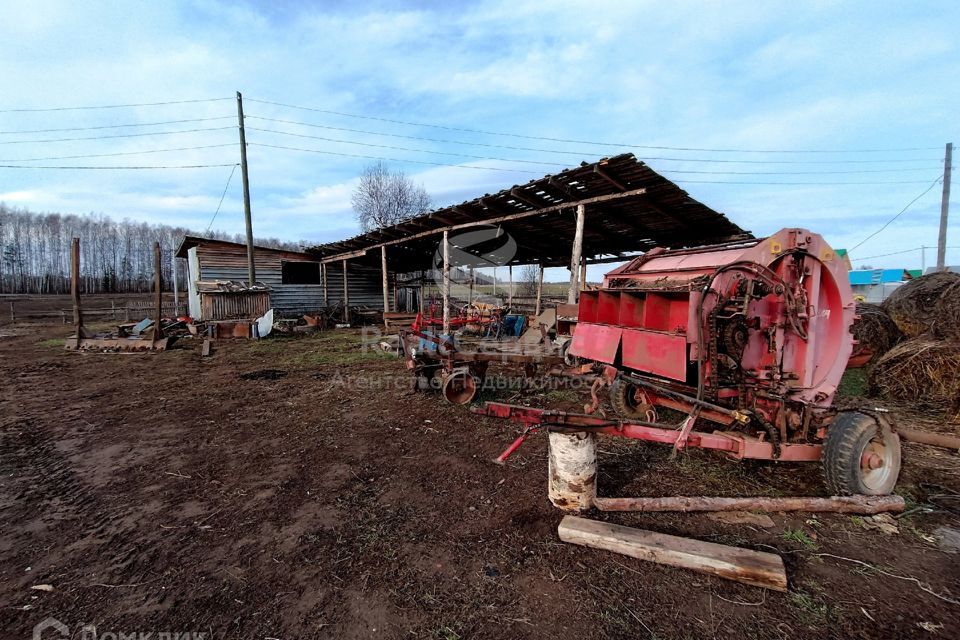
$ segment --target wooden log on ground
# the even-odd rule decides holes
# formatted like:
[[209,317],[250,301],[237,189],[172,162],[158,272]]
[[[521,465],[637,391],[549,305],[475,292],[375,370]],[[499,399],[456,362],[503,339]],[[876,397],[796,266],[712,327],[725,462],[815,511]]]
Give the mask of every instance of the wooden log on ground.
[[903,439],[912,442],[920,443],[944,448],[960,450],[960,437],[952,436],[946,434],[932,433],[897,427],[897,434]]
[[793,511],[850,513],[859,514],[874,514],[886,512],[903,512],[905,505],[903,498],[895,495],[881,496],[857,495],[853,496],[835,496],[827,498],[809,497],[791,497],[783,498],[761,497],[732,498],[716,497],[680,497],[594,498],[594,506],[601,511],[692,512],[743,511],[791,512]]
[[205,339],[202,345],[201,352],[201,357],[209,357],[211,354],[211,339]]
[[558,528],[559,537],[562,541],[619,553],[636,558],[670,566],[679,567],[778,591],[787,591],[787,579],[783,561],[778,555],[652,532],[568,515],[564,517]]

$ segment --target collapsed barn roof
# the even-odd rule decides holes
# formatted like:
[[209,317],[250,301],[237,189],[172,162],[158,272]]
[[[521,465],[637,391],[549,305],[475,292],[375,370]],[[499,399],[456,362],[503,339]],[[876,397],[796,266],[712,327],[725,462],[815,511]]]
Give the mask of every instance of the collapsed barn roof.
[[723,215],[691,197],[676,184],[659,174],[630,154],[623,154],[567,170],[419,216],[345,240],[312,247],[306,250],[326,262],[345,258],[378,265],[381,259],[379,247],[386,246],[389,269],[400,272],[430,269],[444,230],[452,232],[490,224],[509,234],[516,242],[516,253],[502,264],[541,264],[546,267],[569,266],[576,221],[575,206],[582,203],[586,210],[582,254],[590,263],[617,261],[658,246],[673,248],[698,246],[754,237]]

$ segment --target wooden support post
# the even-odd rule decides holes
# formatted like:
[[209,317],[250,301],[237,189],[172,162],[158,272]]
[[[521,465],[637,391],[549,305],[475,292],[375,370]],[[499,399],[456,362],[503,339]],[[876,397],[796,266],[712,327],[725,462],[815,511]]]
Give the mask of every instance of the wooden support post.
[[827,498],[809,497],[788,497],[782,498],[760,497],[731,498],[715,497],[615,498],[597,498],[593,501],[597,509],[602,511],[683,512],[754,511],[787,512],[801,511],[806,512],[829,512],[867,514],[874,514],[886,512],[903,512],[905,503],[901,496],[879,496],[858,495],[854,496],[836,496]]
[[390,309],[389,306],[389,289],[388,276],[386,252],[386,246],[381,246],[381,260],[382,276],[383,298],[383,310],[384,314],[388,313]]
[[496,296],[497,274],[496,267],[494,265],[493,270],[493,287],[492,294],[495,298]]
[[442,330],[444,335],[449,335],[450,331],[449,297],[450,295],[450,276],[449,253],[449,241],[447,229],[443,231],[443,248],[442,252],[443,256],[442,291],[443,319]]
[[326,263],[321,263],[323,291],[324,307],[329,307],[328,282],[328,269]]
[[172,251],[171,256],[171,273],[173,297],[173,304],[174,318],[179,317],[180,314],[179,307],[177,273],[177,268],[176,255]]
[[344,307],[343,318],[345,324],[350,322],[349,305],[348,276],[347,259],[342,259],[343,283],[343,295]]
[[512,309],[513,303],[513,286],[512,269],[512,265],[508,265],[508,308]]
[[787,592],[787,579],[783,561],[778,555],[637,529],[568,515],[564,517],[557,531],[562,541],[605,550],[660,564],[688,569],[765,588]]
[[80,238],[73,238],[71,249],[71,293],[73,304],[73,317],[76,334],[76,342],[74,347],[79,349],[82,338],[88,337],[88,333],[83,324],[83,318],[81,306],[80,291]]
[[10,319],[11,323],[14,323],[16,318],[15,313],[15,304],[11,300],[10,305]]
[[575,234],[573,242],[570,266],[570,283],[568,291],[568,303],[573,304],[577,302],[578,288],[579,270],[581,258],[584,226],[585,210],[585,206],[581,204],[576,207],[576,219]]
[[155,312],[153,336],[154,341],[162,340],[163,334],[161,325],[162,313],[162,275],[161,250],[160,243],[156,242],[154,247],[155,267]]
[[471,266],[468,273],[469,279],[468,306],[472,306],[473,302],[474,290],[474,285],[475,279],[474,268]]
[[536,299],[534,316],[539,317],[541,310],[541,301],[542,289],[544,274],[544,268],[541,263],[538,267],[538,278],[536,292]]
[[582,257],[580,270],[579,281],[578,293],[586,288],[587,265],[585,257]]

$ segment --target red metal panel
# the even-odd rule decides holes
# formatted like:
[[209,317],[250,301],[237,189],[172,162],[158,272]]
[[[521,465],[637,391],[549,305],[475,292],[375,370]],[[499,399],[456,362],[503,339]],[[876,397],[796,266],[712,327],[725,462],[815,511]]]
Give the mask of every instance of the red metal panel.
[[597,310],[599,302],[599,291],[582,291],[580,294],[578,320],[580,323],[597,321]]
[[643,327],[643,322],[645,298],[645,294],[623,291],[621,295],[619,325],[626,327]]
[[573,355],[610,364],[614,364],[620,343],[622,328],[581,322],[577,326],[568,352]]
[[687,344],[684,336],[636,329],[624,329],[622,338],[623,344],[623,365],[636,370],[651,373],[680,381],[685,381],[688,356],[686,348]]

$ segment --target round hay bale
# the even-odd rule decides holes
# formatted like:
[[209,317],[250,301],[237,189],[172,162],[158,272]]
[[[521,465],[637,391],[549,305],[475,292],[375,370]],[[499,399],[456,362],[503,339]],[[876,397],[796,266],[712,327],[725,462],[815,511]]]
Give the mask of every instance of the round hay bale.
[[926,406],[955,410],[960,408],[960,341],[942,340],[926,335],[899,343],[876,361],[869,374],[869,390],[871,395],[879,395],[890,400],[915,403]]
[[931,330],[937,337],[960,340],[960,274],[951,274],[958,276],[955,282],[944,290],[933,308]]
[[[897,288],[881,305],[901,330],[907,337],[914,338],[930,330],[934,324],[934,309],[947,291],[960,281],[960,274],[945,272],[935,272],[913,280]],[[953,305],[960,304],[960,301],[954,301]]]
[[870,354],[868,362],[875,362],[902,339],[903,335],[897,325],[879,305],[859,301],[856,306],[857,319],[853,323],[852,332],[857,343],[852,354],[851,359]]

